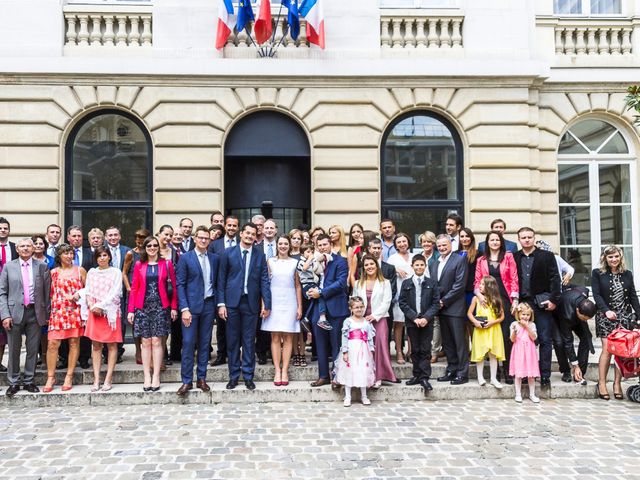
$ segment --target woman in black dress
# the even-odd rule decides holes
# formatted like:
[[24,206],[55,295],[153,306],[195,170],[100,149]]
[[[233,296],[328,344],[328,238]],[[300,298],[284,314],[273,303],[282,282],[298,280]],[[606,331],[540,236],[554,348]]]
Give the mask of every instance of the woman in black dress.
[[[615,245],[609,245],[604,249],[600,259],[600,268],[592,270],[592,293],[598,309],[596,317],[596,335],[601,338],[602,346],[599,362],[599,376],[597,390],[598,396],[606,401],[610,399],[606,385],[607,374],[611,363],[611,355],[607,350],[607,336],[618,326],[628,329],[637,328],[640,311],[640,305],[635,286],[632,272],[626,269],[623,251]],[[615,399],[623,400],[621,383],[622,377],[620,370],[615,366],[613,390]]]

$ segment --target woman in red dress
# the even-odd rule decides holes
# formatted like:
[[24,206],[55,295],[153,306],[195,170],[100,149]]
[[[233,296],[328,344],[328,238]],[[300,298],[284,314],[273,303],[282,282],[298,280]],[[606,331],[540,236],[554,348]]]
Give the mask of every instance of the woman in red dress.
[[80,338],[84,333],[84,325],[81,317],[80,296],[85,283],[86,271],[74,262],[74,248],[67,244],[61,244],[56,251],[56,265],[59,266],[51,271],[51,311],[48,332],[47,365],[47,382],[42,392],[48,393],[52,391],[55,384],[55,370],[58,357],[58,351],[62,340],[69,340],[68,366],[62,390],[67,391],[72,389],[74,371],[79,355],[79,348]]
[[103,344],[107,344],[107,370],[102,390],[107,391],[111,390],[113,373],[117,360],[117,346],[123,341],[121,323],[121,303],[123,276],[119,269],[109,266],[112,258],[110,250],[100,245],[95,251],[95,261],[99,267],[90,269],[87,275],[84,294],[85,300],[87,321],[84,335],[92,340],[92,357],[94,376],[94,381],[91,391],[96,393],[100,388],[100,374]]

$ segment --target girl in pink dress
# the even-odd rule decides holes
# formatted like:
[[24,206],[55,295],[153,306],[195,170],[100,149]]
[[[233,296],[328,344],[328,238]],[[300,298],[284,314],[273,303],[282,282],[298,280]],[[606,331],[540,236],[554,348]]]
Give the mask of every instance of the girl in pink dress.
[[525,302],[519,305],[515,315],[516,319],[510,326],[510,336],[513,346],[510,359],[510,375],[515,376],[515,392],[516,390],[515,402],[522,403],[521,386],[523,378],[528,378],[529,392],[529,398],[534,403],[540,403],[539,399],[535,394],[535,378],[540,376],[539,365],[539,359],[534,341],[537,339],[537,332],[534,320],[534,314],[530,305]]

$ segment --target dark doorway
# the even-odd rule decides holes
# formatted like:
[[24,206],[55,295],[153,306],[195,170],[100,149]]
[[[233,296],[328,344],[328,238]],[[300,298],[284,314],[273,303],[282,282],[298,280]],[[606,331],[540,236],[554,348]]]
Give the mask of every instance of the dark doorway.
[[233,127],[225,144],[224,199],[226,213],[238,216],[240,224],[250,220],[253,215],[261,214],[268,218],[274,218],[281,233],[285,233],[304,224],[310,224],[310,150],[306,134],[296,122],[286,115],[273,111],[260,111],[243,118]]

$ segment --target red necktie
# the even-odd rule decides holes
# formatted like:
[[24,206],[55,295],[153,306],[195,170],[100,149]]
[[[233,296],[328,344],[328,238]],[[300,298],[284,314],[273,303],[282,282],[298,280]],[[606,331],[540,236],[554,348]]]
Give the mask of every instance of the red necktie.
[[[5,266],[6,262],[6,246],[7,245],[3,244],[0,258],[0,266],[3,267]],[[1,272],[1,267],[0,270]]]

